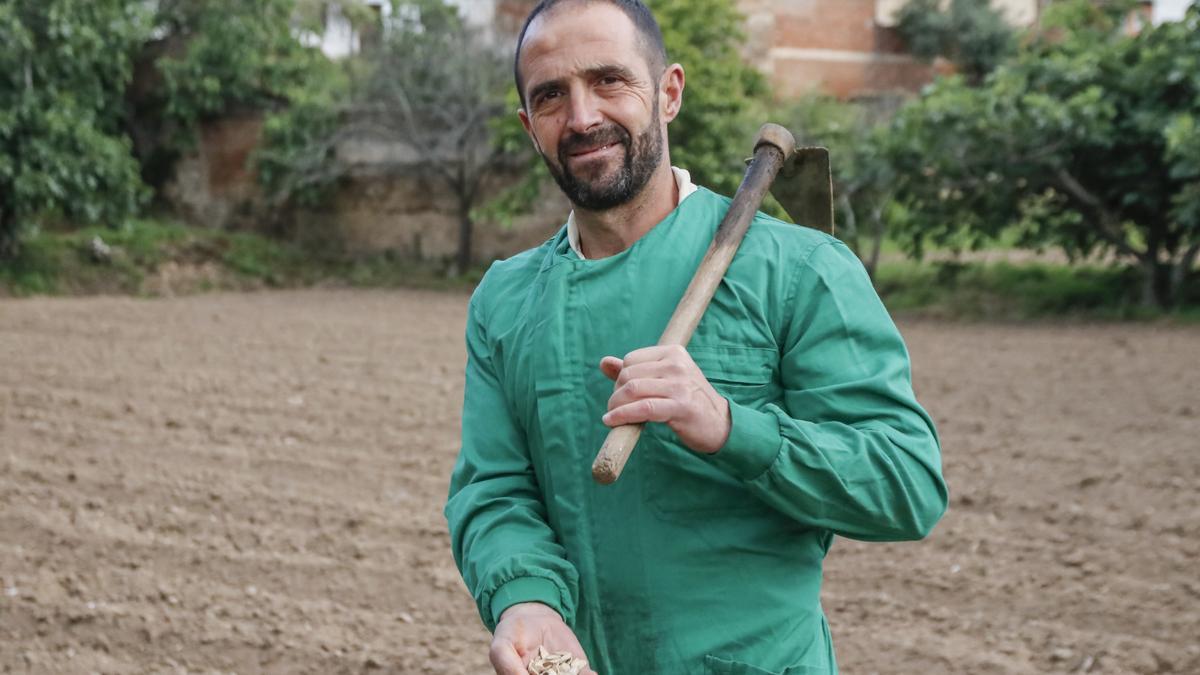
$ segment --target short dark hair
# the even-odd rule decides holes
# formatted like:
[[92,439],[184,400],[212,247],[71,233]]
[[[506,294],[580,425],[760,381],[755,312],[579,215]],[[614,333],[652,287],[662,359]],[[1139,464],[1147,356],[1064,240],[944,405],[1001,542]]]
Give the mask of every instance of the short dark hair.
[[639,35],[643,50],[653,73],[664,68],[667,63],[667,55],[660,27],[650,9],[640,0],[540,0],[527,17],[519,34],[514,55],[514,78],[521,104],[525,106],[525,98],[520,70],[520,56],[525,37],[530,25],[537,16],[568,2],[606,2],[615,6],[625,13],[634,25]]

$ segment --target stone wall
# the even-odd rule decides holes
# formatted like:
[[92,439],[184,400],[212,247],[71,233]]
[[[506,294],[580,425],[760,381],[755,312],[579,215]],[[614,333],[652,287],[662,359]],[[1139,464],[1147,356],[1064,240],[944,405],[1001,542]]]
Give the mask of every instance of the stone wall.
[[[292,235],[312,243],[339,246],[350,256],[390,251],[401,257],[425,260],[451,260],[457,251],[458,233],[457,206],[453,196],[437,179],[413,171],[389,177],[348,181],[341,186],[328,209],[296,213],[292,219]],[[565,220],[570,206],[555,187],[545,189],[533,212],[506,225],[493,222],[475,222],[473,247],[475,259],[482,261],[504,258],[540,244],[556,232]],[[511,173],[498,173],[489,180],[484,193],[494,195],[519,177]]]
[[[278,214],[268,212],[251,166],[254,152],[261,140],[262,117],[248,114],[203,124],[196,150],[176,163],[173,177],[166,185],[163,193],[178,214],[193,225],[226,229],[271,230],[323,247],[332,247],[352,255],[386,252],[422,260],[452,259],[457,249],[458,224],[455,197],[440,180],[414,168],[386,178],[356,178],[343,180],[327,208]],[[478,260],[503,258],[541,243],[562,225],[570,206],[556,189],[547,188],[532,214],[515,219],[510,225],[482,221],[476,224],[473,249]],[[349,143],[345,150],[349,162],[415,163],[416,158],[407,147]],[[495,195],[520,178],[513,170],[501,171],[488,178],[484,194]]]
[[173,177],[164,185],[164,195],[178,213],[192,224],[218,228],[243,227],[253,228],[259,214],[261,193],[249,162],[261,139],[263,120],[260,113],[233,116],[202,124],[195,150],[175,163]]

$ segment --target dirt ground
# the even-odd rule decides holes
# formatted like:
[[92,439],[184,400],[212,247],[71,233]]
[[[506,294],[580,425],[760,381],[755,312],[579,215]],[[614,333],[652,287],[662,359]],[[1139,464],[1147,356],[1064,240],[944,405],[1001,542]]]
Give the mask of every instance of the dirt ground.
[[[487,673],[487,637],[454,567],[440,510],[457,445],[466,297],[458,294],[318,290],[144,300],[121,298],[0,300],[0,670],[4,672]],[[838,540],[828,559],[824,599],[843,673],[1200,673],[1200,328],[1140,325],[1004,326],[901,321],[913,358],[917,393],[939,423],[953,505],[930,539],[921,543],[865,545]]]

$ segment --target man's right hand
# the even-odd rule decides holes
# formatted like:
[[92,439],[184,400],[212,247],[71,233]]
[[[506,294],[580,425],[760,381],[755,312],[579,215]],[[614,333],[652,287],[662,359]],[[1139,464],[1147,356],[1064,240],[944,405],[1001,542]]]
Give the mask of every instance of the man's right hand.
[[[537,602],[515,604],[502,612],[493,637],[489,657],[497,675],[527,675],[527,665],[537,654],[538,647],[542,646],[551,652],[566,651],[581,659],[587,658],[578,640],[556,610]],[[596,675],[589,669],[584,672],[588,675]]]

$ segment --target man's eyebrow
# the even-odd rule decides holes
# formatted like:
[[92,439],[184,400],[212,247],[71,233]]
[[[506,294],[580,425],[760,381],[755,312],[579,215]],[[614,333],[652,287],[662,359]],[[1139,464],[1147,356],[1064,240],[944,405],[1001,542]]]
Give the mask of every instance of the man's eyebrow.
[[624,66],[616,64],[612,64],[593,67],[585,70],[583,74],[590,79],[597,79],[607,76],[615,76],[622,79],[631,80],[635,78],[633,72]]
[[[614,76],[621,79],[630,80],[634,79],[634,73],[625,66],[613,64],[589,67],[583,71],[583,76],[589,80],[593,80],[608,76]],[[532,101],[537,99],[539,95],[562,86],[565,81],[564,77],[539,83],[531,88],[528,95],[528,100]]]
[[528,101],[534,101],[538,99],[540,95],[546,92],[560,87],[564,81],[563,79],[554,79],[539,83],[531,88],[528,97]]

